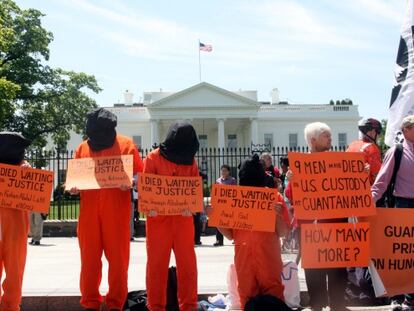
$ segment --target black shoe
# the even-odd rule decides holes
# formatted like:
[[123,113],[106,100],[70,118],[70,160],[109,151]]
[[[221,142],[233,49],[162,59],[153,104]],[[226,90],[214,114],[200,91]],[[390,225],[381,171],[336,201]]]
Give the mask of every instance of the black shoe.
[[130,240],[131,242],[135,241],[134,237],[131,237]]
[[33,239],[27,244],[33,245],[34,244],[34,240]]
[[213,246],[218,247],[219,246],[223,246],[223,242],[217,242],[213,244]]
[[38,246],[40,245],[40,241],[36,241],[32,244]]
[[195,241],[195,245],[200,246],[198,245],[202,245],[202,242],[201,241],[197,241],[196,243]]

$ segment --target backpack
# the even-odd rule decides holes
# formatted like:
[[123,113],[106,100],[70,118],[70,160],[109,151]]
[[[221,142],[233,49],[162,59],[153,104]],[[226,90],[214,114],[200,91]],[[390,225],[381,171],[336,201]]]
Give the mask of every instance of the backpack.
[[384,207],[392,208],[395,207],[395,197],[393,193],[394,191],[396,179],[397,174],[400,167],[402,157],[403,153],[403,146],[401,143],[397,144],[396,143],[396,147],[393,155],[394,159],[394,164],[393,173],[390,181],[386,190],[383,195],[381,199],[377,201],[377,206]]
[[138,291],[133,291],[128,293],[126,302],[125,303],[123,309],[125,311],[148,311],[147,304],[147,294],[145,290],[140,290]]

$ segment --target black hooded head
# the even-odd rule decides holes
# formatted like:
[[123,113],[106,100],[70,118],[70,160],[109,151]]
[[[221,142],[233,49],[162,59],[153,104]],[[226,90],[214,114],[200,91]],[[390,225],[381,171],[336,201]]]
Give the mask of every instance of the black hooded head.
[[11,132],[0,132],[0,163],[8,164],[13,165],[17,165],[21,163],[24,159],[25,149],[32,143],[19,133]]
[[199,142],[195,130],[191,124],[187,123],[178,123],[178,122],[171,125],[168,132],[167,136],[164,142],[160,144],[160,147],[159,147],[161,155],[168,160],[174,163],[184,165],[192,165],[194,160],[195,155],[199,149]]
[[239,184],[243,186],[265,187],[265,182],[266,174],[263,166],[259,159],[259,157],[256,153],[252,157],[245,160],[239,165]]
[[87,114],[86,130],[86,134],[88,137],[88,144],[93,151],[98,151],[112,147],[115,141],[116,135],[115,127],[117,126],[117,119],[116,115],[109,111],[103,108],[99,108],[92,111]]

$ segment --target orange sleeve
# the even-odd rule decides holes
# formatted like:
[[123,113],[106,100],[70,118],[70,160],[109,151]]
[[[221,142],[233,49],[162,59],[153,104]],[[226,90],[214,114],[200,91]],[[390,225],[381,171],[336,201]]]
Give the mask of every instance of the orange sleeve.
[[379,173],[381,166],[382,162],[381,161],[381,154],[378,148],[373,144],[371,144],[368,148],[367,146],[365,153],[367,157],[367,162],[369,163],[370,167],[370,174],[372,175],[376,175]]
[[150,154],[152,153],[148,154],[146,158],[144,159],[143,164],[143,173],[156,174],[156,168],[152,155]]
[[132,147],[129,153],[133,155],[133,173],[134,175],[143,171],[143,162],[140,155],[138,148],[132,142],[131,147]]
[[191,176],[199,176],[200,174],[196,160],[194,158],[194,160],[191,170]]

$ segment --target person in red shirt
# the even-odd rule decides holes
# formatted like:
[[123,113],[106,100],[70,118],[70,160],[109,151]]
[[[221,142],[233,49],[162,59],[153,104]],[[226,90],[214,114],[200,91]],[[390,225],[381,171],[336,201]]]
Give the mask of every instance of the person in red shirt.
[[[242,309],[250,299],[260,295],[270,295],[284,301],[284,297],[283,293],[284,289],[281,278],[281,274],[283,267],[279,238],[285,234],[289,225],[289,214],[282,195],[278,194],[275,210],[277,217],[275,232],[259,232],[244,230],[235,230],[223,228],[219,228],[223,235],[235,242],[235,264],[238,281],[238,288]],[[266,174],[263,166],[259,160],[259,156],[255,155],[250,159],[246,160],[241,164],[239,174],[239,184],[243,186],[264,187],[266,182]]]
[[[80,277],[81,305],[88,310],[101,310],[103,299],[99,291],[102,275],[102,257],[104,253],[109,265],[108,276],[109,289],[105,301],[108,310],[122,310],[128,293],[127,283],[130,252],[130,209],[131,195],[129,187],[107,189],[87,190],[80,191],[81,198],[78,225],[78,238],[81,256],[81,272]],[[80,144],[75,153],[75,158],[93,158],[109,156],[133,155],[133,175],[143,170],[143,164],[137,148],[131,139],[116,133],[117,118],[113,113],[103,108],[99,108],[87,114],[86,132],[88,139]],[[79,192],[77,188],[73,188],[69,191],[74,195]]]
[[377,144],[379,136],[382,130],[382,124],[377,120],[372,118],[368,118],[361,121],[358,127],[362,134],[362,138],[351,143],[346,151],[349,152],[364,152],[365,163],[369,166],[370,181],[371,185],[373,184],[377,175],[380,170],[382,162],[381,159],[381,153],[379,148]]
[[[5,311],[16,311],[20,310],[20,306],[22,294],[22,285],[27,252],[27,238],[29,231],[29,211],[0,207],[0,279],[2,279],[3,269],[4,267],[5,276],[4,280],[0,288],[0,310]],[[23,162],[25,150],[31,142],[18,133],[10,132],[0,132],[0,163],[25,167],[30,167],[29,163]],[[1,295],[1,287],[4,292]]]
[[[150,311],[166,311],[168,268],[172,249],[176,259],[178,287],[178,299],[180,311],[191,311],[197,308],[197,270],[196,257],[194,249],[194,229],[192,213],[188,210],[184,211],[183,215],[171,216],[158,216],[154,209],[147,215],[146,230],[147,260],[146,281],[148,300],[147,304]],[[189,123],[173,123],[170,128],[164,142],[144,159],[144,173],[168,176],[199,176],[199,171],[194,157],[199,148],[199,143],[194,128]]]

